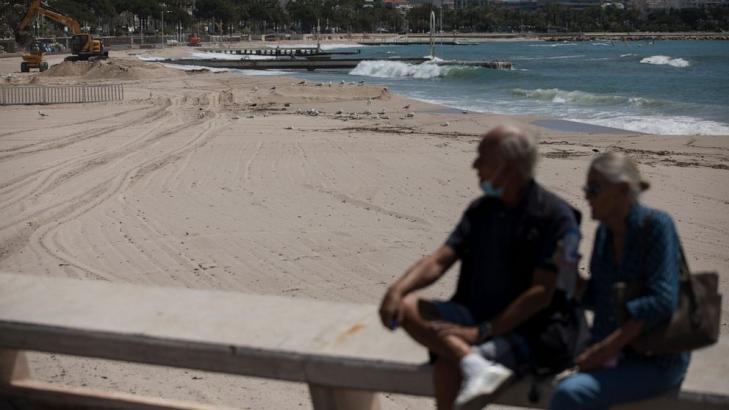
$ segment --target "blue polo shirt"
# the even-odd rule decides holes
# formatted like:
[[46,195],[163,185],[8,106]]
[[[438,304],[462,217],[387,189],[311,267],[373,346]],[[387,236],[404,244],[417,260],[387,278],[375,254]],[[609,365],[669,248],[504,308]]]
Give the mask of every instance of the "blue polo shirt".
[[498,199],[481,197],[472,202],[445,243],[453,249],[461,261],[461,269],[456,291],[452,300],[465,306],[478,322],[489,320],[500,313],[523,292],[531,286],[533,273],[536,268],[555,270],[552,259],[557,243],[568,231],[578,229],[579,214],[563,200],[543,188],[532,180],[526,188],[521,200],[515,207],[508,208]]

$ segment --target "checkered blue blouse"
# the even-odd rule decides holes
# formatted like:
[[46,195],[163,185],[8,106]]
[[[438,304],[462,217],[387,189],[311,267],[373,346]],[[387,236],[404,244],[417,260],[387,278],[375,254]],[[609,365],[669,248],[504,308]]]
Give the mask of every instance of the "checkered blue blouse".
[[[635,319],[644,321],[647,328],[653,327],[668,319],[677,306],[681,260],[679,239],[672,219],[667,213],[637,204],[632,207],[626,220],[627,228],[622,257],[619,265],[615,264],[613,240],[611,232],[605,224],[600,224],[597,230],[590,265],[591,275],[584,299],[586,306],[595,311],[591,337],[596,342],[605,338],[619,326],[613,288],[615,283],[644,280],[645,294],[628,302],[626,308],[628,315]],[[680,354],[661,357],[656,359],[668,364],[688,366],[689,354]],[[649,224],[648,229],[643,228],[647,220]],[[641,266],[645,268],[645,273],[641,272]]]

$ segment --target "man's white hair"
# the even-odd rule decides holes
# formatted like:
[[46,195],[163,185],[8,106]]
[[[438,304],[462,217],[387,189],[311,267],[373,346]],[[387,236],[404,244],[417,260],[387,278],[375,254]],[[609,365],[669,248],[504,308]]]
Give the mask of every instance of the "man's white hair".
[[515,167],[525,179],[530,179],[534,177],[536,165],[538,158],[538,142],[536,137],[532,136],[513,126],[501,126],[491,132],[498,131],[501,135],[498,146],[501,156]]
[[633,199],[637,200],[641,193],[650,187],[649,183],[642,179],[640,172],[636,164],[631,158],[624,154],[619,152],[606,152],[594,158],[590,166],[590,170],[594,170],[603,176],[611,183],[625,183],[628,185],[630,194]]

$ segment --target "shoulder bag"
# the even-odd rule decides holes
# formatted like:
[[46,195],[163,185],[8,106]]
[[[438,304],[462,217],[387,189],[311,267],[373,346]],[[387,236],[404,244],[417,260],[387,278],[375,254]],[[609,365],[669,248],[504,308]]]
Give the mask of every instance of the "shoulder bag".
[[[714,272],[691,273],[682,246],[679,241],[681,257],[679,300],[678,305],[669,320],[653,328],[647,330],[629,345],[633,350],[644,355],[653,355],[672,354],[694,350],[712,345],[718,341],[719,335],[722,297],[718,290],[718,274]],[[646,220],[641,237],[641,280],[636,283],[619,282],[614,286],[621,324],[626,317],[625,303],[643,294],[645,275],[645,241],[651,221],[650,215]]]

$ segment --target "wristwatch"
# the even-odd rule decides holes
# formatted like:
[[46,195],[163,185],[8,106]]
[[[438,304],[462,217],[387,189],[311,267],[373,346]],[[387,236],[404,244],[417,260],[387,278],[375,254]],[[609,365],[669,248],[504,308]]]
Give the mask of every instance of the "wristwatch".
[[492,337],[492,325],[490,321],[484,321],[478,325],[478,342],[484,342]]

